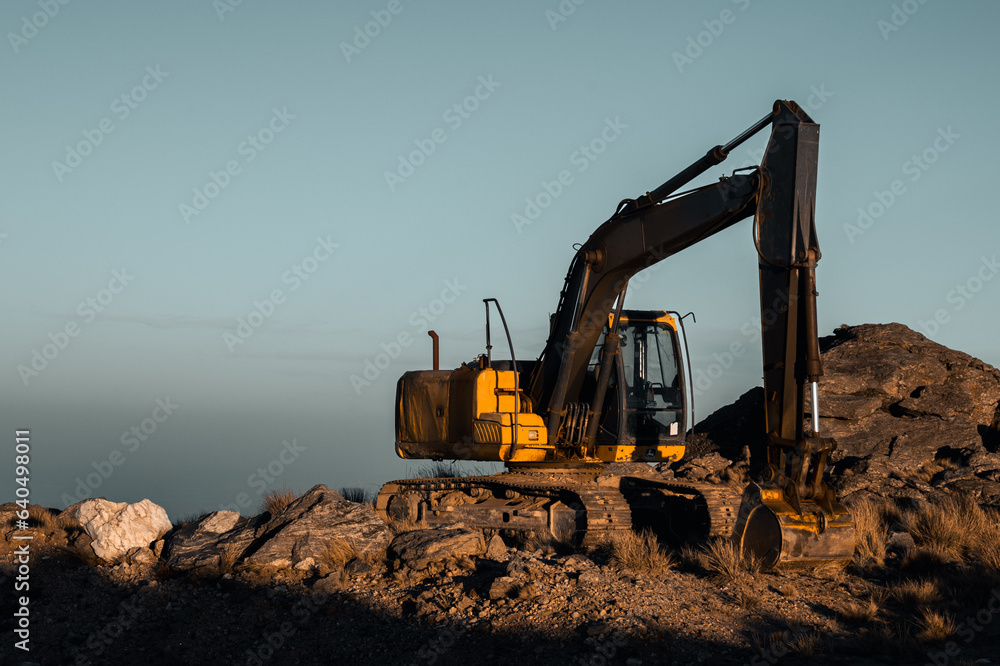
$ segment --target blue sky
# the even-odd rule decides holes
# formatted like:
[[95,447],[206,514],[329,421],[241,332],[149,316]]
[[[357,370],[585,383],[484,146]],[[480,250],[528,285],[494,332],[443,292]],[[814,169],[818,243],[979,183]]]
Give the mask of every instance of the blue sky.
[[[775,98],[797,100],[821,126],[817,221],[823,253],[818,273],[820,329],[827,334],[840,323],[903,322],[942,343],[999,364],[1000,230],[992,204],[998,131],[997,3],[732,1],[698,2],[293,2],[67,3],[17,0],[0,7],[4,104],[0,257],[5,332],[0,361],[4,430],[32,429],[31,497],[51,507],[88,494],[125,502],[150,497],[175,518],[229,504],[252,513],[267,488],[360,485],[374,492],[384,481],[410,475],[420,464],[396,459],[393,448],[393,396],[399,374],[431,365],[428,326],[441,334],[442,366],[451,368],[483,351],[483,297],[500,298],[520,357],[537,356],[573,250],[626,198],[645,192],[768,113]],[[715,377],[697,399],[701,417],[760,382],[756,261],[747,221],[636,277],[627,306],[696,312],[690,331],[693,369]],[[753,163],[767,139],[762,133],[701,181]],[[547,204],[528,225],[515,223],[532,201]],[[567,181],[551,200],[543,196],[564,170]],[[0,486],[13,499],[10,473]]]

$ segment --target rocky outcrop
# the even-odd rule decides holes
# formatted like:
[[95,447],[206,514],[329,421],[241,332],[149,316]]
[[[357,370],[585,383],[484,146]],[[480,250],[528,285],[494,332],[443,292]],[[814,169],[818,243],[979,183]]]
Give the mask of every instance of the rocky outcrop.
[[238,548],[243,541],[250,540],[242,555],[244,561],[255,566],[294,567],[310,558],[317,563],[325,558],[331,543],[344,541],[359,555],[385,548],[390,540],[390,531],[369,505],[351,502],[322,484],[314,487],[284,508],[259,527],[246,526],[219,543]]
[[76,521],[91,539],[89,546],[97,557],[106,562],[116,562],[122,559],[134,548],[145,548],[168,532],[172,526],[164,509],[147,499],[132,504],[111,502],[102,498],[85,500],[67,508],[60,515]]
[[[838,447],[832,456],[834,482],[843,497],[859,491],[918,496],[943,485],[973,493],[984,503],[1000,502],[1000,371],[969,355],[940,345],[903,325],[895,324],[842,327],[821,341],[824,372],[819,393],[820,434],[836,439]],[[712,414],[696,427],[697,433],[690,448],[700,454],[715,451],[734,461],[740,447],[750,445],[755,470],[764,462],[763,390],[758,388],[746,393],[736,402]]]
[[464,557],[475,557],[485,554],[486,548],[482,531],[460,528],[453,529],[425,529],[406,532],[395,537],[390,546],[390,552],[411,569],[419,571],[427,568],[431,563]]
[[[167,566],[180,569],[187,569],[205,567],[217,567],[233,540],[229,540],[226,544],[220,543],[227,534],[250,522],[235,511],[217,511],[202,517],[181,527],[171,537],[166,553]],[[253,539],[248,539],[241,552]]]

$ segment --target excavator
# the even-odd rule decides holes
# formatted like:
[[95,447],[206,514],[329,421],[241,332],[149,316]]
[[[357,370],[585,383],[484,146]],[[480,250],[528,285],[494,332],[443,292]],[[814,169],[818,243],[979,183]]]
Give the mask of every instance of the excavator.
[[[506,321],[497,299],[486,299],[486,353],[454,370],[438,369],[438,339],[433,331],[434,369],[407,372],[398,380],[396,398],[396,452],[401,458],[503,462],[506,471],[486,476],[407,479],[386,483],[375,500],[378,513],[425,528],[459,523],[488,530],[532,532],[587,545],[604,542],[624,530],[649,528],[678,539],[726,537],[766,567],[816,566],[849,561],[854,551],[854,522],[829,485],[824,471],[836,441],[820,435],[817,384],[822,373],[817,330],[815,269],[821,256],[814,221],[819,127],[796,102],[777,100],[771,113],[725,145],[718,145],[653,191],[622,201],[573,256],[543,350],[536,361],[517,360]],[[690,431],[692,381],[683,318],[678,312],[623,310],[629,280],[638,272],[695,244],[751,216],[759,269],[767,453],[764,474],[741,491],[730,485],[684,480],[656,472],[652,464],[681,460]],[[768,126],[772,131],[760,166],[738,169],[715,183],[679,192],[688,183],[721,162],[734,149]],[[498,311],[506,336],[511,360],[493,360],[490,327],[491,303]]]

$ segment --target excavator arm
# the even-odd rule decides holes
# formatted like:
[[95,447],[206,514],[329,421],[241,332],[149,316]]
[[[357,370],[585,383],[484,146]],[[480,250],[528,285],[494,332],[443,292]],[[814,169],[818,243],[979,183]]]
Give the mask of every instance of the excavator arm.
[[[593,349],[617,301],[621,305],[628,279],[638,272],[752,215],[759,267],[768,466],[762,486],[752,486],[743,502],[733,538],[746,550],[769,565],[843,560],[853,549],[854,523],[824,479],[827,459],[836,442],[819,436],[816,385],[822,373],[817,334],[815,267],[821,256],[815,226],[815,201],[819,127],[795,102],[777,101],[772,113],[725,146],[716,146],[699,160],[649,194],[620,203],[619,210],[580,247],[571,263],[547,343],[530,377],[530,396],[545,419],[551,442],[568,450],[591,450],[595,428],[566,427],[579,411],[566,408],[581,391]],[[718,183],[667,199],[678,189],[725,158],[729,151],[769,124],[772,132],[761,165],[750,173],[721,179]],[[804,422],[807,389],[811,394],[811,429],[806,433]],[[604,405],[592,404],[589,411],[593,426]],[[595,404],[603,399],[603,390],[597,390]]]

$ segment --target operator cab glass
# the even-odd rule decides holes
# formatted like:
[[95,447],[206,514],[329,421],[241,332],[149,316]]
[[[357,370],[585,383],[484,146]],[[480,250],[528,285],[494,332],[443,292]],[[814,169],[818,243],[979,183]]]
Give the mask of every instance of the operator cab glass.
[[[619,345],[605,403],[605,414],[601,421],[600,438],[606,442],[612,437],[620,443],[648,446],[681,441],[686,430],[684,420],[685,406],[679,344],[673,318],[661,311],[629,311],[624,313],[618,330]],[[590,366],[592,372],[597,374],[603,341],[610,329],[610,325],[605,327],[601,342],[595,349]],[[623,419],[625,428],[618,427]]]

